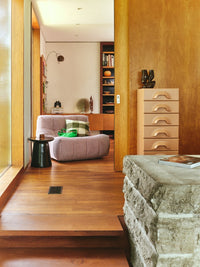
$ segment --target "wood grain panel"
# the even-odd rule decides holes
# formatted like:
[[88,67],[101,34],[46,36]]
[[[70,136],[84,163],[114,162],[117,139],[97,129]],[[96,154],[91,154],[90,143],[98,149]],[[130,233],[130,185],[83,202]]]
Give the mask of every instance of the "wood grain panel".
[[65,266],[70,267],[103,267],[101,266],[110,267],[127,267],[129,266],[123,251],[122,249],[88,248],[70,249],[62,248],[40,249],[35,248],[33,249],[21,248],[23,249],[1,249],[0,254],[0,266],[38,266],[42,267],[46,266],[51,267],[61,267]]
[[32,9],[32,29],[34,29],[39,30],[40,28],[38,21],[33,8]]
[[33,120],[32,130],[33,128],[32,136],[35,136],[36,134],[36,127],[37,117],[41,114],[40,105],[40,97],[41,99],[40,90],[40,30],[36,29],[32,29],[32,114]]
[[23,64],[24,60],[24,48],[23,44],[24,38],[23,32],[24,26],[24,0],[12,0],[12,166],[23,166],[23,117],[24,119],[23,112],[23,90],[24,80],[23,82],[24,74]]
[[[200,36],[196,28],[200,23],[200,17],[199,13],[200,7],[200,2],[195,0],[189,1],[175,0],[177,1],[161,1],[131,0],[129,6],[129,41],[130,46],[129,50],[130,66],[130,85],[131,83],[130,101],[133,107],[132,113],[134,117],[131,121],[135,122],[136,112],[135,99],[136,89],[141,87],[141,69],[154,69],[155,72],[156,88],[180,88],[180,153],[189,153],[194,154],[200,152],[200,140],[199,136],[200,128],[200,116],[198,111],[200,108],[200,67]],[[132,155],[135,152],[134,148],[136,143],[134,122],[131,129],[132,140],[131,149]]]
[[128,34],[128,0],[120,1],[122,0],[115,0],[115,62],[115,97],[120,94],[120,104],[117,104],[115,99],[115,162],[115,170],[120,171],[122,170],[123,162],[123,157],[129,153],[129,106],[128,107],[129,99],[129,57]]
[[87,114],[89,122],[91,132],[92,131],[96,131],[103,130],[103,114]]
[[104,114],[103,117],[103,129],[106,130],[114,130],[114,114]]

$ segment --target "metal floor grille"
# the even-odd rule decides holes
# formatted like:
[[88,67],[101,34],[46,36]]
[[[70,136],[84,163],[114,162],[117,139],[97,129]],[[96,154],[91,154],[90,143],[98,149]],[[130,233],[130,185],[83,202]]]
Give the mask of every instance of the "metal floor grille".
[[61,186],[50,186],[49,189],[48,194],[62,194],[62,191],[63,187]]

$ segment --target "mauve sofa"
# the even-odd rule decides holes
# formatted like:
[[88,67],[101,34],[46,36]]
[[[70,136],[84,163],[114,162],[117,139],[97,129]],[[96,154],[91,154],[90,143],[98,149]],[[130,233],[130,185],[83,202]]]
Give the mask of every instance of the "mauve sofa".
[[36,135],[38,138],[40,134],[44,134],[45,136],[54,137],[54,140],[51,142],[49,142],[51,158],[52,158],[58,161],[68,161],[89,159],[100,158],[108,154],[110,145],[109,140],[109,136],[102,134],[93,135],[81,137],[75,137],[71,138],[67,137],[62,137],[58,136],[57,132],[63,128],[66,128],[66,119],[83,121],[88,122],[88,117],[84,115],[39,115],[37,121],[37,126]]

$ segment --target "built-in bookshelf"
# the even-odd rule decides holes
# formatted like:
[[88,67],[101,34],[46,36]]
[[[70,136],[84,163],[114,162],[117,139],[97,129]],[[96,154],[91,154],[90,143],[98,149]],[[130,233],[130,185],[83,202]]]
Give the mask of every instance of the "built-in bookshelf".
[[[115,64],[114,43],[112,42],[101,42],[100,45],[100,112],[106,114],[114,114],[114,110],[115,90],[115,71],[114,73]],[[106,133],[112,136],[114,136],[114,132],[113,131]]]
[[46,98],[47,100],[46,89],[47,89],[46,86],[47,82],[46,84],[46,66],[47,68],[46,63],[44,56],[42,55],[40,58],[40,85],[41,99],[40,106],[41,114],[45,114],[46,112]]
[[114,114],[114,109],[115,89],[114,91],[115,82],[114,65],[115,67],[114,60],[114,43],[112,42],[104,42],[100,43],[100,95],[100,109],[101,113],[112,114]]

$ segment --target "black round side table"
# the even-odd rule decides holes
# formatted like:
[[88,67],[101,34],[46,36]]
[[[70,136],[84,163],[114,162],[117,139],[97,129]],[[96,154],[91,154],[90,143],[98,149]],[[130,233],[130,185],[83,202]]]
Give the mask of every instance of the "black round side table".
[[28,140],[33,142],[34,143],[33,146],[32,158],[31,165],[33,167],[37,167],[41,168],[48,167],[52,166],[48,142],[52,141],[55,139],[52,137],[46,137],[42,139],[31,137],[32,138],[28,138]]

